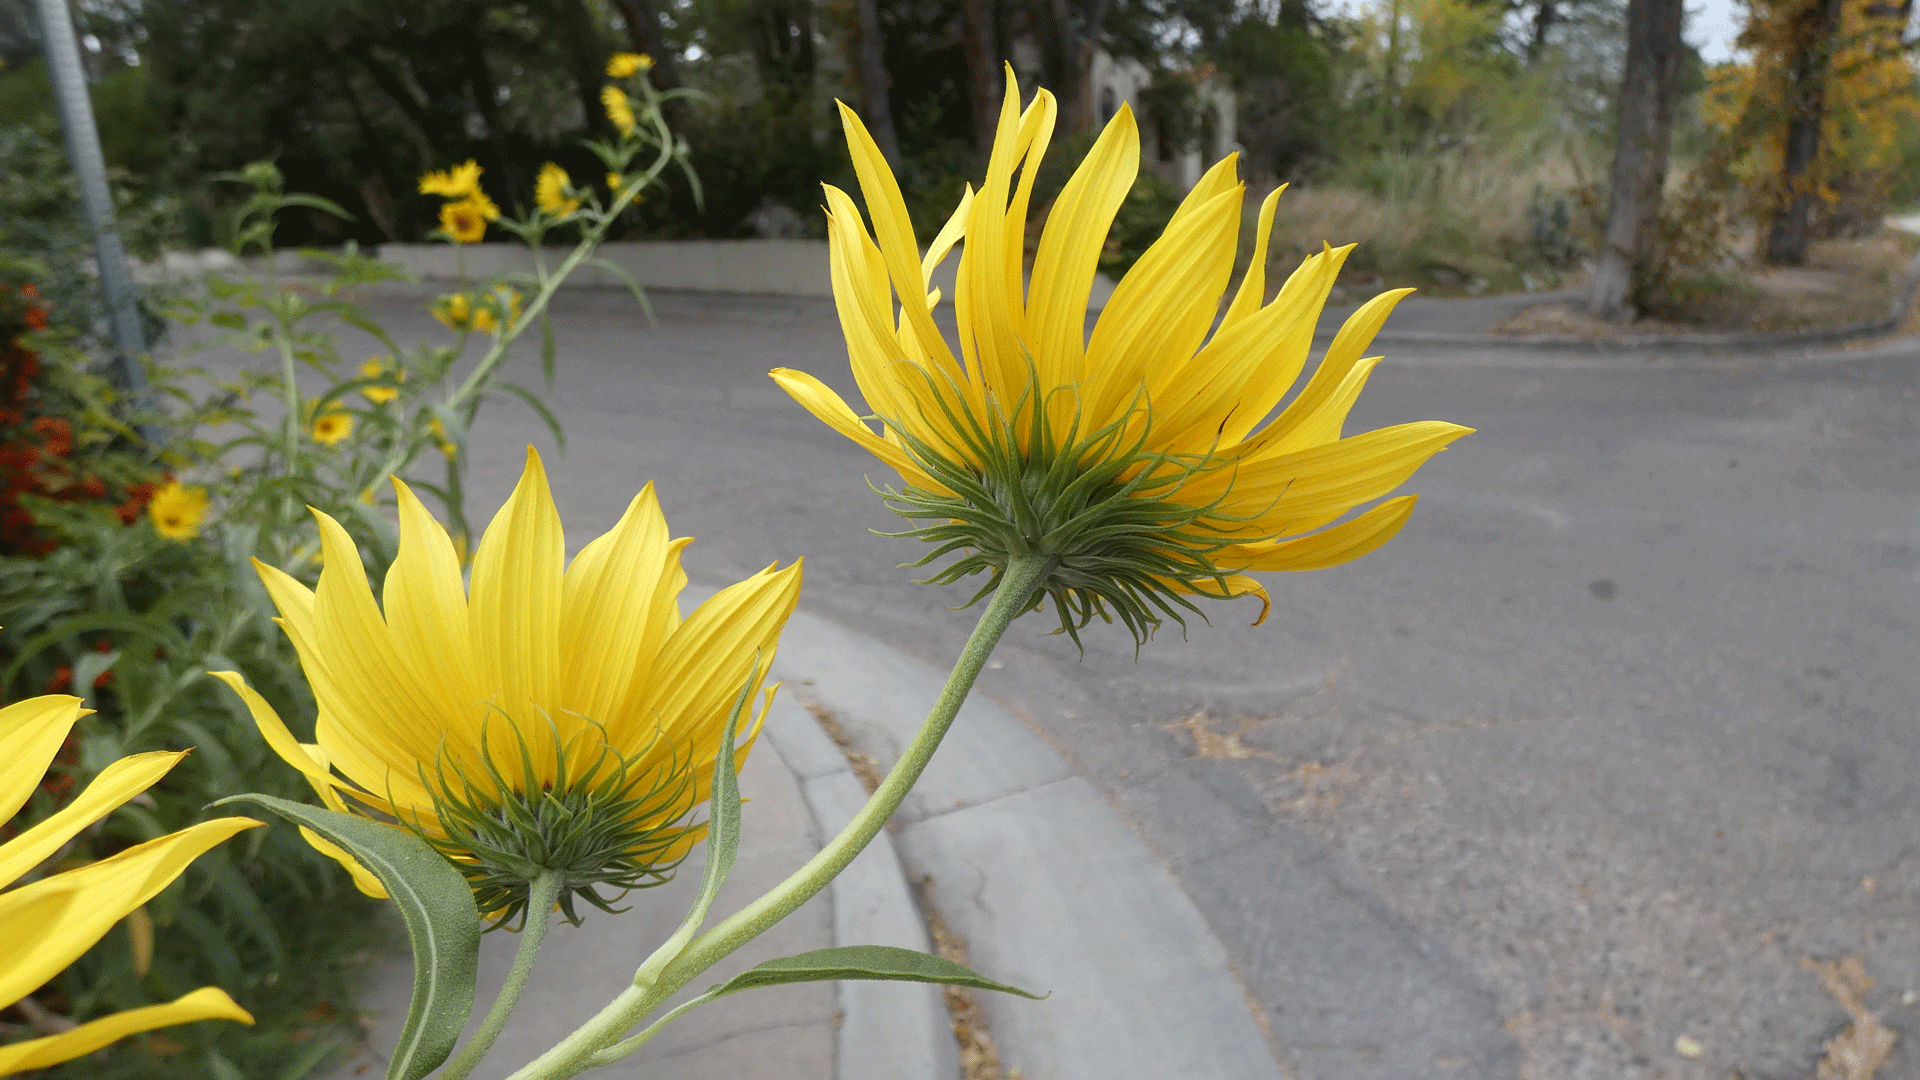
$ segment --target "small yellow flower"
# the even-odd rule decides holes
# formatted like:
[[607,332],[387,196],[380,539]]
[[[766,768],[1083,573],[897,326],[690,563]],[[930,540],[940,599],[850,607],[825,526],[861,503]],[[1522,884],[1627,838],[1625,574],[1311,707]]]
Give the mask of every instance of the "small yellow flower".
[[605,179],[607,187],[617,196],[621,189],[625,179],[619,172],[609,171],[606,175]]
[[479,332],[490,335],[496,330],[498,323],[494,312],[484,307],[474,310],[471,321],[473,329]]
[[556,164],[547,162],[541,168],[536,181],[536,204],[543,213],[556,218],[563,218],[575,212],[580,207],[580,199],[567,197],[566,190],[572,183],[566,171]]
[[603,105],[608,119],[623,137],[632,137],[637,127],[637,122],[629,99],[625,91],[618,87],[609,85],[603,88],[601,95]]
[[371,486],[363,489],[359,496],[359,500],[364,504],[371,506],[377,505],[377,499],[375,491]]
[[617,53],[610,58],[606,67],[606,74],[612,78],[626,78],[640,71],[649,70],[653,65],[653,61],[649,54]]
[[479,192],[479,177],[483,169],[472,159],[445,172],[427,172],[420,177],[418,187],[419,193],[438,195],[452,199],[461,199]]
[[341,411],[330,411],[316,417],[313,423],[312,434],[315,441],[330,448],[336,446],[351,435],[354,425],[354,419],[351,414]]
[[[160,750],[115,760],[63,808],[0,846],[0,954],[0,1009],[10,1006],[57,975],[124,919],[130,920],[138,967],[142,908],[200,855],[239,832],[262,824],[246,817],[217,818],[126,849],[106,859],[18,884],[23,875],[57,857],[74,837],[152,786],[187,754]],[[222,990],[205,986],[167,1003],[108,1014],[61,1032],[0,1044],[0,1077],[39,1070],[89,1054],[130,1034],[217,1017],[250,1025],[254,1019]],[[25,805],[85,710],[77,697],[51,695],[31,698],[0,710],[0,821],[8,820]]]
[[[359,374],[365,378],[377,378],[391,374],[397,381],[404,382],[407,376],[406,370],[392,366],[392,357],[369,357],[359,368]],[[382,386],[365,388],[361,393],[369,401],[375,404],[384,404],[395,400],[400,394],[396,388]]]
[[475,191],[464,198],[442,205],[440,217],[441,230],[457,243],[477,243],[484,237],[487,223],[499,217],[499,210],[483,192]]
[[162,537],[179,542],[189,541],[197,537],[208,506],[208,497],[205,489],[183,485],[177,481],[171,481],[154,494],[148,503],[147,513],[156,530]]
[[441,420],[437,416],[430,419],[429,431],[437,447],[443,455],[451,462],[457,456],[457,447],[447,436]]
[[451,330],[464,331],[471,328],[472,320],[472,312],[469,295],[461,292],[441,297],[431,309],[431,314]]

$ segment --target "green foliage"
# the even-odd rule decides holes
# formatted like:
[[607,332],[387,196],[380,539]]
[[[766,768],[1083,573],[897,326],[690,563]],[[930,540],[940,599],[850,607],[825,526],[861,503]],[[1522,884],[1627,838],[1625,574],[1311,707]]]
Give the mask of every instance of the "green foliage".
[[1176,186],[1150,173],[1142,173],[1118,210],[1099,263],[1101,271],[1117,282],[1159,237],[1181,201],[1182,194]]

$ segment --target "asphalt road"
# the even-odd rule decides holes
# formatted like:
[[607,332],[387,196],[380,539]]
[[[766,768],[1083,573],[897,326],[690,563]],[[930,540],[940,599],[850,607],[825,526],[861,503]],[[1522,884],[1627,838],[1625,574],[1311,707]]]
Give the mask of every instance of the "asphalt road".
[[[1423,501],[1390,546],[1344,568],[1271,579],[1274,617],[1250,629],[1258,604],[1214,605],[1211,624],[1169,629],[1138,653],[1122,631],[1088,633],[1084,658],[1037,617],[1016,625],[982,682],[1104,790],[1182,882],[1231,954],[1283,1068],[1300,1080],[1471,1077],[1801,1080],[1849,1017],[1802,962],[1860,954],[1876,983],[1866,1002],[1894,1030],[1920,1027],[1904,992],[1920,988],[1920,743],[1914,625],[1920,621],[1918,346],[1795,363],[1763,357],[1593,358],[1389,350],[1348,430],[1431,417],[1479,428],[1415,476]],[[805,555],[804,607],[944,665],[958,650],[974,614],[946,610],[969,593],[910,584],[915,544],[869,534],[896,525],[865,483],[893,477],[784,397],[764,374],[773,365],[801,367],[852,393],[832,309],[816,302],[658,297],[662,322],[651,328],[621,296],[571,293],[559,305],[560,374],[552,395],[570,446],[548,460],[574,547],[610,525],[640,484],[653,479],[695,578],[717,583]],[[506,495],[524,443],[552,444],[525,407],[504,401],[483,414],[470,489],[483,516]],[[1880,1077],[1920,1076],[1920,1056],[1902,1044]],[[438,328],[396,307],[393,324],[411,338]],[[1684,1034],[1705,1052],[1683,1058],[1674,1044]]]

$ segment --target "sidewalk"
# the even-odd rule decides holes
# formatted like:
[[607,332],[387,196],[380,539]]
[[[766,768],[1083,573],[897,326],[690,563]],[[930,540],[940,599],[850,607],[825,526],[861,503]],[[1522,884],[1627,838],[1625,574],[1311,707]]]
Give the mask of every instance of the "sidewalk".
[[[895,821],[832,887],[684,992],[682,998],[765,959],[841,944],[876,943],[931,950],[908,877],[931,876],[931,896],[951,928],[969,943],[971,965],[990,977],[1053,995],[1044,1002],[980,994],[1003,1067],[1030,1080],[1279,1080],[1283,1075],[1251,1015],[1225,952],[1170,875],[1100,794],[1012,715],[977,696],[964,707],[945,743]],[[734,872],[715,909],[717,918],[759,895],[802,864],[866,799],[860,781],[809,710],[831,712],[860,749],[888,767],[938,693],[946,674],[823,619],[800,612],[789,623],[773,673],[785,683],[742,778],[745,835]],[[961,1072],[941,990],[916,983],[806,983],[731,997],[688,1014],[630,1059],[593,1075],[657,1080],[955,1080]],[[549,1046],[623,988],[652,947],[671,933],[697,886],[699,851],[673,883],[628,897],[625,915],[588,914],[580,928],[556,924],[519,1008],[481,1073],[501,1076]],[[404,1017],[412,971],[402,938],[368,970],[361,1007],[370,1020],[369,1046],[327,1072],[327,1080],[378,1076]],[[518,939],[498,932],[483,938],[480,995],[470,1033],[504,977]],[[688,608],[709,591],[694,586],[682,600]]]

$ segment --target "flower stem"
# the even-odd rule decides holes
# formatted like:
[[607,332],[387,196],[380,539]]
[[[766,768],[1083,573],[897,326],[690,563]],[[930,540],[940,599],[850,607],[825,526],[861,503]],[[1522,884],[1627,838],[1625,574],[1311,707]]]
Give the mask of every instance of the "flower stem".
[[532,883],[518,950],[504,985],[475,1035],[441,1074],[443,1080],[464,1080],[479,1063],[500,1033],[515,1008],[529,978],[535,958],[546,936],[552,911],[560,892],[562,876],[555,871],[543,871]]
[[694,940],[650,981],[629,987],[592,1018],[536,1060],[512,1075],[511,1080],[559,1080],[637,1049],[655,1029],[624,1043],[619,1038],[688,982],[781,920],[823,889],[868,845],[896,810],[925,769],[997,643],[1013,620],[1029,608],[1037,586],[1051,568],[1051,557],[1030,555],[1012,559],[923,725],[879,787],[845,828],[806,864],[778,886]]

